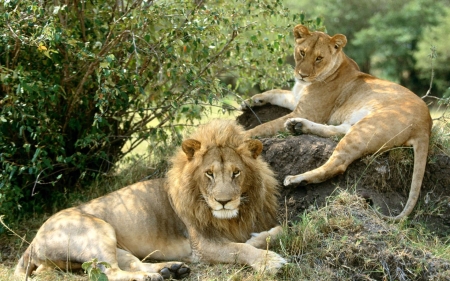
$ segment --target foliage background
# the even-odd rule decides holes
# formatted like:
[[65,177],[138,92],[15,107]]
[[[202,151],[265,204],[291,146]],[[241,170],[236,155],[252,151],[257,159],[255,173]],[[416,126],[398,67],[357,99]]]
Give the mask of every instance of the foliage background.
[[431,72],[430,59],[431,47],[435,46],[437,55],[435,66],[437,71],[434,79],[433,92],[435,96],[442,97],[450,87],[449,50],[446,44],[448,40],[448,24],[450,1],[446,0],[437,1],[429,0],[408,0],[404,1],[388,0],[369,0],[365,1],[351,0],[316,0],[312,6],[311,1],[301,0],[287,0],[286,5],[291,9],[299,9],[305,13],[307,17],[322,17],[328,33],[333,34],[341,33],[347,36],[348,42],[345,48],[345,52],[358,63],[362,71],[399,83],[421,96],[425,94],[429,87]]
[[[125,2],[112,0],[64,1],[3,0],[0,9],[0,102],[1,106],[0,121],[0,214],[6,214],[9,220],[19,219],[23,213],[48,211],[66,206],[69,192],[85,187],[90,181],[108,170],[129,151],[145,140],[151,140],[153,150],[163,150],[168,145],[179,141],[181,129],[199,119],[214,105],[224,112],[232,108],[223,100],[227,95],[245,92],[256,85],[261,88],[286,86],[290,77],[290,68],[285,62],[285,54],[291,49],[289,35],[294,24],[303,21],[303,15],[291,13],[278,1],[158,1],[138,0]],[[131,142],[124,150],[125,141]]]
[[234,110],[230,101],[238,101],[242,95],[277,87],[292,87],[292,79],[290,62],[292,50],[291,30],[295,24],[304,23],[332,34],[343,33],[350,40],[344,51],[358,62],[362,70],[403,84],[422,96],[429,87],[430,71],[430,46],[436,46],[435,73],[432,95],[448,97],[450,56],[447,47],[449,1],[416,0],[396,1],[317,0],[313,3],[304,0],[266,1],[235,1],[139,0],[130,1],[112,0],[70,1],[0,0],[0,214],[5,214],[9,222],[19,221],[26,214],[53,211],[68,206],[71,194],[86,188],[92,180],[107,172],[121,159],[142,142],[149,141],[152,155],[158,155],[179,142],[182,130],[214,111],[225,112]]

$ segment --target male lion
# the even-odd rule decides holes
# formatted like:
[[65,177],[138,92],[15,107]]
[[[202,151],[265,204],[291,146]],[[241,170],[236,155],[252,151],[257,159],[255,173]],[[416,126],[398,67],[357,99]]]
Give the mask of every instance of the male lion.
[[16,276],[30,275],[37,267],[36,272],[56,268],[79,268],[81,264],[94,258],[110,263],[111,268],[101,268],[110,281],[141,280],[159,280],[170,277],[180,278],[189,274],[189,268],[181,262],[144,263],[139,260],[148,257],[158,260],[179,260],[187,262],[234,263],[246,264],[261,272],[275,273],[286,261],[276,253],[266,250],[268,237],[276,238],[283,229],[277,225],[276,213],[278,192],[276,180],[268,165],[259,156],[262,150],[262,142],[245,138],[243,128],[231,121],[217,120],[201,127],[185,141],[172,159],[172,167],[166,178],[137,183],[91,201],[83,205],[61,211],[48,219],[39,230],[34,239],[19,261],[15,271]]
[[395,146],[403,145],[414,146],[414,169],[409,197],[403,211],[393,219],[398,220],[410,214],[417,202],[425,169],[432,121],[426,104],[417,96],[406,88],[391,82],[379,79],[359,71],[357,64],[343,53],[343,48],[347,42],[346,36],[339,34],[330,36],[321,32],[311,32],[304,26],[298,25],[294,27],[295,47],[295,69],[294,73],[296,81],[293,91],[273,90],[256,95],[242,104],[243,110],[249,105],[261,105],[269,103],[292,109],[292,113],[247,131],[247,136],[263,136],[272,135],[284,128],[291,132],[309,133],[324,137],[343,136],[330,158],[324,165],[302,174],[287,176],[284,181],[284,185],[318,183],[344,172],[350,163],[366,154],[384,151]]

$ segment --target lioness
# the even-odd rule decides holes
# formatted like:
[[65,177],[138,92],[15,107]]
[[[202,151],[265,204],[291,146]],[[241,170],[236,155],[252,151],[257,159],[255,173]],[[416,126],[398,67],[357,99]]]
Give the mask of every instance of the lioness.
[[151,180],[134,184],[79,206],[61,211],[48,219],[39,230],[34,239],[19,261],[15,271],[16,276],[30,275],[36,268],[36,272],[56,268],[79,268],[81,264],[94,258],[110,263],[111,268],[101,268],[110,281],[147,280],[160,280],[171,277],[181,278],[189,274],[189,268],[182,262],[145,263],[139,260],[148,257],[158,260],[179,260],[187,262],[236,263],[251,265],[255,270],[274,274],[286,261],[274,252],[266,250],[268,237],[276,238],[282,231],[281,226],[277,226],[276,214],[278,193],[276,180],[268,165],[259,156],[262,150],[262,142],[245,138],[243,128],[230,121],[217,120],[201,127],[185,141],[172,159],[172,166],[165,179]]
[[273,90],[256,95],[242,104],[242,108],[270,103],[292,109],[292,113],[249,130],[246,136],[268,136],[285,129],[291,132],[313,134],[324,137],[343,136],[330,158],[324,165],[302,174],[287,176],[284,181],[284,185],[318,183],[344,172],[350,163],[364,155],[386,150],[395,146],[403,145],[414,146],[414,169],[409,197],[403,211],[393,219],[398,220],[410,214],[417,202],[425,169],[432,121],[426,104],[417,96],[406,88],[391,82],[383,80],[361,72],[355,62],[344,54],[343,49],[347,42],[346,36],[339,34],[330,36],[321,32],[310,32],[303,24],[294,27],[295,47],[295,67],[294,74],[296,81],[293,91]]

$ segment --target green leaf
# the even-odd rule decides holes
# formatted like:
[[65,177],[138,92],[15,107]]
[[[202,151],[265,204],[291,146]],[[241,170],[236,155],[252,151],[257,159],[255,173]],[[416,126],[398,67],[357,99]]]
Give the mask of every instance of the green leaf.
[[41,151],[41,148],[37,148],[35,152],[31,161],[33,163],[35,163],[37,158],[39,155]]

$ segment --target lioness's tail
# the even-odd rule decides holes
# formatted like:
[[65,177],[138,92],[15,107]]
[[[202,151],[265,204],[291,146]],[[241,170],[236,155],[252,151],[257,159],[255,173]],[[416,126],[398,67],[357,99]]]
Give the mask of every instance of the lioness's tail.
[[412,179],[411,186],[408,199],[404,208],[402,212],[398,215],[394,217],[382,216],[386,219],[389,219],[397,221],[407,216],[411,213],[415,206],[417,202],[420,193],[422,182],[424,175],[427,161],[429,140],[429,135],[421,138],[417,138],[409,141],[408,144],[412,145],[414,150],[414,163]]
[[30,245],[19,260],[17,265],[15,269],[14,276],[16,280],[25,280],[25,276],[30,276],[32,272],[36,269],[36,265],[32,262],[31,255],[32,246]]

